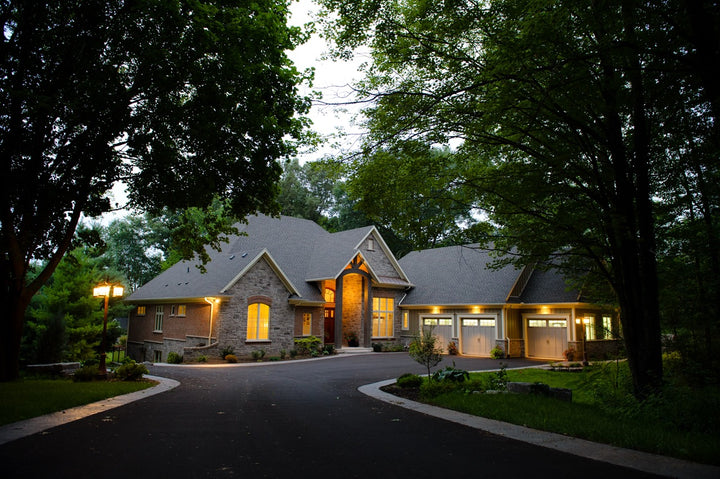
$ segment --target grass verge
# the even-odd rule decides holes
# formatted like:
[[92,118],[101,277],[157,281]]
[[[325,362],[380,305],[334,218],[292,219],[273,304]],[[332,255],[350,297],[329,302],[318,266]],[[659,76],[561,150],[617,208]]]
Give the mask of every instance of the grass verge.
[[75,382],[68,379],[26,379],[20,381],[0,383],[0,425],[3,425],[82,405],[148,388],[156,384],[154,381],[147,380],[139,381],[109,381]]

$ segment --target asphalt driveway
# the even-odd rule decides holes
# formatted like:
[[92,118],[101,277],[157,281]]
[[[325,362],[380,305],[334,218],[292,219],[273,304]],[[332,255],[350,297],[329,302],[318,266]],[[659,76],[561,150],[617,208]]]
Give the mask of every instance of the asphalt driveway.
[[[0,461],[4,477],[123,477],[163,478],[228,477],[313,478],[320,477],[432,478],[445,477],[546,477],[561,478],[654,477],[640,472],[504,438],[378,401],[357,391],[358,386],[398,376],[406,372],[423,373],[423,368],[401,352],[327,358],[315,361],[219,366],[153,366],[150,373],[178,380],[182,384],[173,390],[0,446]],[[468,370],[497,369],[498,360],[454,357],[457,366]],[[533,363],[525,360],[504,360],[511,368]]]

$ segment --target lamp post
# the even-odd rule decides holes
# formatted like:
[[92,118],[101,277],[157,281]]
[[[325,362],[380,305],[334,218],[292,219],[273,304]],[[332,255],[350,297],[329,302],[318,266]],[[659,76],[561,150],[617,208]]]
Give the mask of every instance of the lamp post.
[[106,345],[107,323],[108,309],[109,299],[111,296],[116,297],[123,295],[124,289],[121,285],[117,285],[105,283],[94,288],[93,293],[93,297],[104,297],[104,310],[103,327],[101,343],[101,350],[99,370],[99,374],[102,378],[107,376],[106,363]]

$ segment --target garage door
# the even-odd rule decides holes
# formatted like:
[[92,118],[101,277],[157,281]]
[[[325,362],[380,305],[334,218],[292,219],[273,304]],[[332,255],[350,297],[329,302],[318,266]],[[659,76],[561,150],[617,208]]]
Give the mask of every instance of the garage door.
[[528,357],[544,358],[551,359],[563,359],[563,353],[567,348],[567,320],[563,319],[538,319],[528,319],[527,335]]
[[495,318],[460,318],[461,326],[460,340],[461,344],[461,353],[468,355],[490,357],[490,351],[495,345],[495,330],[496,322]]
[[423,318],[423,329],[426,330],[431,329],[438,340],[437,345],[442,348],[443,352],[447,352],[447,346],[452,338],[452,317],[446,318]]

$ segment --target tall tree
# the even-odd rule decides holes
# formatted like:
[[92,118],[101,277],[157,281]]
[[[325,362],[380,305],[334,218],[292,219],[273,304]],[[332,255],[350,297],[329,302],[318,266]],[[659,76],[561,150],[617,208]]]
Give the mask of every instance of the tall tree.
[[[34,293],[48,280],[69,246],[81,215],[96,216],[111,209],[107,193],[119,180],[127,183],[132,208],[155,211],[208,205],[217,195],[230,201],[233,213],[239,218],[257,210],[272,213],[278,210],[272,198],[280,170],[275,160],[290,154],[306,123],[299,115],[307,111],[308,100],[297,95],[297,85],[307,77],[294,68],[285,53],[304,39],[300,29],[287,27],[287,1],[224,2],[219,0],[172,0],[160,3],[146,0],[71,0],[60,2],[35,2],[4,0],[0,2],[0,105],[0,278],[0,380],[12,379],[18,375],[18,356],[24,313]],[[30,263],[45,259],[44,268],[32,281],[27,275]],[[201,254],[204,237],[185,244]]]
[[672,145],[697,143],[696,152],[706,148],[706,155],[692,155],[700,170],[716,170],[718,150],[712,131],[701,135],[670,121],[670,113],[686,106],[684,119],[717,125],[717,84],[709,85],[707,67],[696,60],[714,60],[718,51],[699,46],[695,39],[705,36],[692,22],[699,19],[716,33],[720,15],[716,2],[699,2],[700,18],[681,0],[657,3],[646,1],[546,2],[532,0],[484,2],[449,0],[442,2],[407,0],[399,2],[322,0],[327,8],[336,12],[329,34],[336,40],[340,54],[365,42],[371,45],[374,62],[359,87],[375,104],[366,110],[370,135],[366,145],[369,150],[411,140],[432,144],[461,141],[452,184],[461,183],[474,191],[474,207],[482,209],[501,232],[493,238],[497,247],[518,252],[517,261],[590,266],[609,282],[621,311],[621,319],[636,393],[640,398],[659,389],[662,375],[657,257],[658,200],[667,192],[667,171],[686,171],[667,152]]

